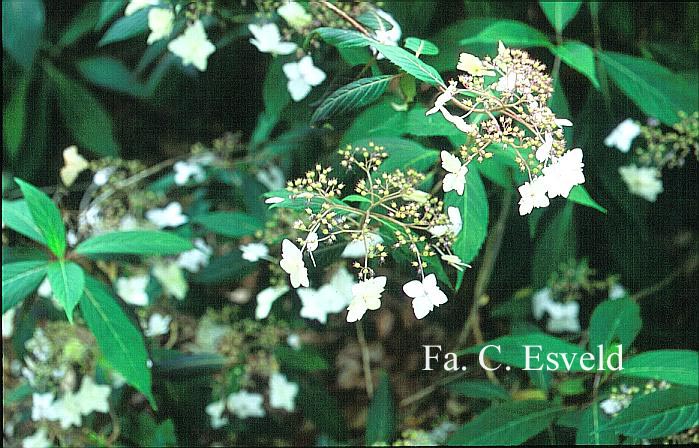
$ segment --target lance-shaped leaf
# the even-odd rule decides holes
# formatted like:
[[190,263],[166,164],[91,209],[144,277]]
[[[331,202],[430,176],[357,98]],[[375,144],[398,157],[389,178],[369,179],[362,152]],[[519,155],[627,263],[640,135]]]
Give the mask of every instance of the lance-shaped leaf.
[[435,55],[439,54],[439,48],[433,43],[427,40],[417,38],[413,37],[408,37],[405,42],[405,47],[413,51],[417,54],[431,55]]
[[48,247],[57,257],[62,258],[65,252],[66,246],[65,234],[66,232],[59,209],[51,200],[47,195],[32,185],[19,179],[15,179],[23,193],[28,209],[35,224],[39,229]]
[[582,4],[582,1],[542,1],[540,0],[539,3],[544,13],[551,24],[558,33],[562,32],[566,26],[577,14]]
[[475,43],[497,43],[501,40],[506,46],[519,47],[549,47],[551,44],[547,37],[539,31],[526,24],[512,20],[500,20],[488,26],[476,35],[463,39],[459,43],[462,45],[467,45]]
[[20,200],[10,201],[2,200],[2,220],[6,226],[19,233],[43,245],[46,245],[45,239],[32,217],[25,200]]
[[128,16],[121,17],[110,26],[100,40],[97,45],[102,46],[112,43],[119,42],[130,38],[145,32],[148,28],[148,13],[150,8],[144,8]]
[[395,425],[396,421],[395,410],[389,377],[385,372],[381,372],[379,384],[370,404],[367,417],[367,424],[365,442],[367,446],[373,446],[379,444],[386,444],[390,443],[395,432]]
[[150,255],[171,255],[186,251],[193,247],[190,241],[172,233],[156,230],[145,230],[141,231],[123,231],[103,233],[92,237],[79,244],[75,249],[75,253],[86,255],[117,254]]
[[636,302],[628,298],[621,298],[614,300],[607,300],[598,305],[592,313],[589,329],[589,346],[590,350],[595,350],[598,345],[602,345],[606,351],[613,342],[619,343],[624,351],[628,351],[631,344],[637,335],[641,328],[640,308]]
[[35,290],[46,274],[47,265],[46,261],[34,260],[2,264],[2,313],[15,306]]
[[624,362],[624,369],[617,374],[624,376],[647,379],[660,380],[664,380],[671,383],[699,387],[699,353],[691,350],[659,350],[642,353],[632,357]]
[[253,234],[264,227],[264,223],[260,219],[242,212],[238,212],[218,211],[198,216],[192,219],[192,222],[199,224],[211,231],[221,235],[236,238]]
[[390,82],[395,77],[390,75],[383,75],[369,78],[363,78],[341,87],[325,99],[313,114],[311,121],[314,123],[327,119],[333,116],[343,114],[358,109],[371,103],[378,99],[385,91]]
[[581,42],[575,41],[567,41],[559,45],[550,47],[551,52],[558,56],[565,63],[588,78],[595,88],[599,89],[600,85],[596,73],[594,55],[594,51],[587,45]]
[[418,79],[434,86],[444,86],[444,82],[436,69],[421,60],[413,54],[402,48],[394,46],[381,44],[374,45],[386,58],[406,72]]
[[462,262],[469,263],[476,257],[487,235],[488,215],[488,203],[485,189],[479,174],[472,164],[470,169],[466,176],[466,183],[463,195],[459,195],[454,192],[447,193],[446,206],[455,206],[459,208],[463,224],[462,228],[453,246],[454,253],[460,257]]
[[84,272],[80,266],[73,262],[66,262],[62,260],[48,264],[47,277],[50,283],[54,295],[58,301],[63,307],[71,324],[73,320],[73,310],[80,300],[83,293],[85,278]]
[[378,44],[378,42],[373,39],[367,37],[357,31],[331,28],[326,27],[322,27],[313,31],[317,33],[325,42],[338,48],[358,48]]

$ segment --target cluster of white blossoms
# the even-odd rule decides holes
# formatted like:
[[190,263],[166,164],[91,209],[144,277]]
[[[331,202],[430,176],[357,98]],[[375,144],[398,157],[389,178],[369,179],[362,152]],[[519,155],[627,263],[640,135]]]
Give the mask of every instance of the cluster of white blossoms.
[[[206,71],[209,56],[215,52],[216,48],[208,38],[202,21],[199,19],[187,24],[183,33],[169,42],[167,46],[169,51],[180,58],[182,65],[192,65],[200,71]],[[147,8],[147,19],[150,32],[146,42],[150,45],[161,40],[171,38],[175,25],[176,16],[182,8],[178,5],[174,8],[161,0],[132,0],[126,5],[125,15],[129,16]]]
[[[497,57],[492,60],[488,58],[482,60],[468,53],[461,53],[457,69],[466,73],[458,78],[461,86],[452,80],[437,98],[433,107],[425,113],[429,115],[440,112],[445,119],[467,135],[468,143],[460,148],[461,158],[446,151],[441,152],[442,166],[447,173],[443,180],[443,192],[453,191],[462,196],[465,186],[469,163],[475,159],[479,161],[493,156],[487,148],[494,143],[500,144],[504,151],[512,150],[520,169],[527,174],[529,180],[518,188],[520,194],[519,211],[521,215],[530,214],[534,208],[548,207],[550,199],[560,196],[567,198],[572,188],[585,182],[582,150],[578,148],[566,151],[563,136],[563,127],[573,125],[569,120],[557,118],[546,104],[551,94],[551,80],[544,72],[544,67],[537,61],[530,59],[527,53],[507,48],[500,43]],[[456,116],[446,108],[449,103],[458,107],[465,113]],[[488,119],[471,123],[467,122],[468,117],[475,113]]]
[[112,388],[108,385],[97,385],[90,376],[83,376],[80,388],[77,393],[70,390],[64,392],[58,400],[53,392],[41,393],[33,393],[32,398],[32,409],[31,416],[33,421],[47,420],[52,421],[58,421],[62,429],[67,429],[73,426],[80,427],[82,423],[82,417],[94,412],[109,413],[109,403],[108,399]]
[[[207,405],[205,411],[209,415],[212,428],[219,429],[229,423],[229,418],[223,414],[227,410],[241,420],[253,417],[260,418],[266,415],[264,404],[264,396],[259,393],[255,393],[243,390],[229,394],[227,398],[216,401]],[[275,372],[270,375],[269,382],[269,408],[274,409],[279,409],[289,412],[295,412],[295,401],[299,391],[299,385],[288,380],[285,375]]]
[[554,300],[551,289],[545,288],[536,292],[532,297],[532,313],[536,320],[542,319],[544,315],[548,315],[546,329],[552,333],[561,333],[565,332],[574,333],[579,333],[581,329],[579,319],[579,303],[576,301],[569,301],[565,303],[561,303]]

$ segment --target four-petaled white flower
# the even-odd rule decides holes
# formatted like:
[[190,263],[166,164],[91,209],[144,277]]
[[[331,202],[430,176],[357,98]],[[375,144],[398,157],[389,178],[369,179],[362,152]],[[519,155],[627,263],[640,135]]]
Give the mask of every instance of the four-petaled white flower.
[[147,39],[147,44],[151,44],[161,39],[168,37],[172,33],[175,16],[172,10],[168,8],[153,8],[148,11],[148,26],[151,32]]
[[251,243],[239,246],[239,248],[242,252],[242,258],[250,262],[256,262],[267,257],[269,254],[269,248],[265,244],[259,243]]
[[457,67],[458,70],[464,71],[474,76],[495,76],[495,72],[491,70],[489,65],[487,65],[477,57],[471,54],[467,53],[461,53]]
[[192,177],[195,182],[199,183],[204,181],[206,177],[205,171],[200,164],[187,161],[177,161],[173,168],[175,173],[174,180],[176,185],[186,185]]
[[288,80],[287,84],[287,88],[293,100],[298,102],[305,98],[310,92],[312,87],[321,84],[326,78],[326,74],[320,69],[314,65],[311,56],[306,55],[297,62],[293,62],[287,63],[282,66],[283,71]]
[[32,393],[32,406],[31,417],[33,421],[39,421],[44,419],[49,420],[53,420],[55,417],[55,410],[53,406],[55,396],[53,392],[41,393]]
[[468,167],[464,164],[462,166],[460,159],[448,152],[443,150],[441,152],[442,168],[446,170],[447,173],[443,181],[443,189],[445,193],[453,190],[457,192],[457,194],[462,195],[464,191],[465,181],[465,176],[468,171]]
[[367,233],[363,238],[361,237],[348,243],[341,254],[341,258],[363,258],[366,254],[366,249],[370,250],[379,244],[383,243],[383,239],[380,235],[373,233]]
[[229,395],[227,399],[227,409],[234,414],[240,419],[245,419],[249,417],[264,417],[265,412],[262,406],[263,404],[263,395],[256,393],[251,393],[244,390],[240,391]]
[[205,411],[210,418],[210,423],[213,429],[218,429],[228,424],[228,418],[222,415],[225,410],[226,404],[223,399],[208,404],[205,409]]
[[314,230],[307,235],[305,242],[306,249],[310,252],[314,251],[318,248],[319,242],[317,233]]
[[43,427],[38,430],[32,435],[22,439],[22,448],[49,448],[53,446],[52,439],[48,439],[48,432],[46,428]]
[[660,171],[654,167],[640,167],[633,165],[619,167],[618,171],[623,180],[632,194],[642,197],[648,201],[655,202],[659,194],[663,192],[663,185]]
[[337,270],[328,283],[322,286],[318,289],[308,288],[299,288],[297,292],[302,303],[302,307],[300,311],[300,316],[309,319],[315,319],[324,324],[327,323],[327,318],[328,314],[338,313],[345,309],[352,300],[352,288],[356,283],[351,273],[344,266]]
[[417,280],[410,281],[403,286],[403,290],[405,294],[412,298],[412,306],[417,319],[422,319],[437,306],[446,303],[448,299],[438,286],[435,274],[430,274],[421,281]]
[[557,159],[550,165],[543,169],[543,173],[546,178],[546,182],[548,186],[548,195],[550,199],[559,196],[567,198],[571,189],[575,186],[585,182],[583,171],[584,164],[582,162],[583,154],[581,148],[576,148],[567,152]]
[[182,205],[178,202],[170,202],[165,208],[148,210],[145,214],[146,219],[159,228],[173,227],[177,227],[188,222],[188,217],[182,213]]
[[188,26],[184,33],[172,41],[168,45],[168,50],[182,59],[182,64],[186,66],[192,64],[200,71],[206,71],[208,57],[215,52],[216,48],[209,40],[201,20],[197,20],[194,24]]
[[298,288],[300,286],[308,287],[310,285],[308,275],[307,269],[304,264],[302,252],[288,239],[284,239],[282,243],[282,259],[280,262],[280,267],[289,274],[291,283],[294,288]]
[[2,316],[2,338],[8,338],[12,336],[14,329],[14,319],[16,312],[16,308],[11,308],[5,312]]
[[380,299],[385,287],[387,278],[385,276],[381,276],[362,281],[352,286],[352,300],[348,307],[347,322],[354,322],[361,319],[367,310],[375,310],[381,307],[381,301]]
[[288,1],[277,9],[277,13],[294,29],[299,30],[311,24],[314,18],[298,3],[294,1]]
[[579,306],[578,302],[572,301],[573,302],[561,303],[555,302],[548,307],[549,319],[547,323],[547,331],[553,333],[564,333],[562,332],[578,333],[581,329],[578,317],[579,311]]
[[194,242],[194,248],[190,250],[181,253],[178,257],[177,262],[179,266],[193,273],[198,272],[203,267],[207,265],[213,251],[211,247],[201,238],[197,238]]
[[297,45],[292,42],[283,42],[281,39],[281,34],[276,24],[272,23],[262,24],[264,25],[249,24],[248,27],[249,31],[255,36],[248,41],[256,46],[260,52],[282,55],[289,55],[297,49]]
[[149,298],[146,292],[146,288],[150,280],[149,276],[145,275],[133,276],[127,278],[121,277],[116,280],[116,289],[117,295],[127,303],[139,306],[144,306],[148,304]]
[[161,0],[131,0],[127,6],[124,12],[125,16],[129,16],[140,10],[149,6],[154,6],[159,4]]
[[149,318],[144,334],[148,337],[155,337],[164,335],[169,332],[169,326],[172,320],[171,316],[165,315],[165,316],[159,313],[153,313]]
[[63,183],[67,186],[71,186],[80,173],[89,167],[89,162],[79,154],[77,146],[73,145],[66,148],[63,152],[64,165],[60,171],[60,176]]
[[270,376],[269,387],[269,395],[270,407],[276,409],[283,409],[289,412],[293,412],[295,408],[295,399],[299,391],[299,387],[298,384],[288,381],[285,375],[279,373],[275,373]]
[[77,395],[71,391],[68,391],[59,399],[54,402],[53,408],[55,412],[53,416],[55,420],[58,420],[62,429],[67,429],[73,426],[80,427],[82,424],[82,405]]
[[153,276],[158,280],[166,294],[175,298],[178,300],[182,300],[186,297],[188,290],[188,285],[181,268],[176,261],[169,261],[167,262],[159,262],[154,265],[152,271]]
[[446,90],[438,96],[433,107],[426,112],[426,115],[430,115],[435,113],[440,110],[452,99],[454,94],[456,93],[457,87],[455,83],[450,83]]
[[613,415],[619,412],[625,408],[625,406],[623,402],[619,400],[612,398],[608,398],[610,399],[603,400],[599,405],[603,412],[608,415]]
[[495,87],[496,91],[501,92],[511,92],[515,90],[516,85],[517,75],[515,71],[510,71],[499,79]]
[[609,147],[617,147],[622,153],[628,153],[631,147],[633,140],[640,134],[641,130],[640,126],[632,119],[628,118],[619,124],[604,140],[604,144]]
[[547,207],[550,203],[547,193],[548,189],[547,180],[544,175],[535,178],[530,182],[526,182],[518,188],[521,198],[519,202],[519,212],[521,216],[531,213],[534,208],[538,208]]
[[272,306],[275,301],[289,291],[289,287],[283,284],[282,286],[268,287],[259,292],[256,298],[257,304],[255,314],[256,319],[260,320],[265,318],[269,315]]
[[80,411],[82,415],[87,415],[93,412],[109,413],[109,403],[108,399],[111,392],[111,387],[108,385],[97,385],[91,377],[86,375],[82,378],[81,386],[76,396],[77,399],[80,404]]
[[550,158],[553,148],[553,135],[550,133],[546,133],[545,135],[543,144],[538,148],[535,155],[537,160],[540,162],[544,162]]
[[433,236],[437,237],[441,237],[449,232],[455,236],[458,235],[462,228],[462,218],[459,209],[456,207],[451,206],[447,208],[447,212],[450,222],[449,224],[435,226],[429,229],[429,231]]

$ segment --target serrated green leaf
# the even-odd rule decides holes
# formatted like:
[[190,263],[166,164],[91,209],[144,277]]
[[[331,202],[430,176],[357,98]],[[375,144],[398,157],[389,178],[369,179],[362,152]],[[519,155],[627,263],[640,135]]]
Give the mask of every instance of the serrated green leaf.
[[148,12],[150,8],[143,8],[128,16],[121,17],[110,26],[100,40],[97,45],[102,46],[129,39],[133,37],[146,32],[148,28]]
[[434,86],[444,86],[444,82],[436,69],[421,60],[406,50],[399,47],[381,44],[376,44],[375,47],[389,60],[403,70],[418,79]]
[[581,445],[618,445],[618,438],[613,431],[600,431],[601,427],[609,422],[609,417],[604,414],[597,403],[595,402],[582,412],[577,428],[576,435],[576,444]]
[[51,285],[53,293],[57,300],[63,307],[70,322],[73,323],[73,311],[82,296],[85,282],[85,276],[84,272],[80,266],[73,262],[58,261],[49,264],[47,270],[47,277]]
[[47,264],[46,261],[33,260],[2,264],[2,314],[14,307],[30,294],[35,291],[38,286],[46,275]]
[[599,51],[598,56],[609,75],[620,90],[625,94],[646,114],[656,118],[668,125],[675,124],[678,120],[677,111],[693,112],[699,109],[699,94],[696,83],[692,83],[655,62],[624,54],[607,51]]
[[454,393],[471,398],[490,400],[510,400],[510,395],[501,385],[492,383],[488,380],[478,380],[474,379],[451,383],[447,387],[447,389]]
[[45,239],[40,230],[33,220],[30,212],[25,200],[20,200],[10,201],[2,200],[2,219],[5,225],[11,229],[43,245],[46,245]]
[[596,202],[589,194],[585,188],[581,185],[575,185],[571,190],[568,197],[568,200],[597,210],[601,212],[606,214],[607,210]]
[[264,228],[264,224],[260,219],[242,212],[236,212],[220,211],[198,216],[192,219],[192,222],[198,224],[215,233],[225,236],[236,238],[253,234],[257,231]]
[[301,347],[297,349],[284,346],[279,346],[274,351],[275,357],[285,369],[295,370],[303,372],[311,372],[325,370],[329,369],[330,365],[319,353],[307,347]]
[[4,50],[25,69],[30,69],[43,36],[45,21],[45,9],[42,0],[2,0],[2,40]]
[[607,300],[598,305],[592,313],[589,329],[589,348],[592,352],[599,345],[603,345],[605,352],[614,341],[622,346],[623,351],[627,352],[641,328],[640,308],[636,302],[626,297],[614,300]]
[[549,47],[551,44],[547,37],[537,30],[521,22],[510,20],[500,20],[488,26],[475,36],[463,39],[459,43],[462,45],[467,45],[475,43],[497,43],[501,40],[506,46],[519,47]]
[[95,336],[100,349],[110,366],[119,372],[128,383],[146,396],[155,411],[157,406],[151,390],[151,372],[148,366],[148,354],[141,333],[128,318],[105,285],[98,280],[86,275],[84,292],[80,304],[82,314],[88,326]]
[[699,352],[688,350],[658,350],[642,353],[632,357],[624,362],[624,369],[617,374],[622,376],[658,380],[664,380],[671,383],[699,387]]
[[314,112],[310,122],[314,123],[361,108],[377,100],[385,91],[394,76],[390,75],[384,75],[367,78],[363,78],[341,87],[326,98]]
[[405,47],[413,51],[417,54],[430,55],[435,55],[439,54],[439,48],[433,43],[427,40],[413,37],[408,37],[405,42]]
[[561,33],[569,22],[576,16],[582,4],[582,1],[548,1],[540,0],[539,3],[544,13],[551,24],[558,33]]
[[83,255],[118,254],[149,255],[174,255],[193,248],[191,242],[173,233],[156,230],[138,230],[136,231],[122,231],[110,232],[96,235],[80,243],[75,249],[75,253]]
[[58,96],[59,109],[67,126],[78,143],[87,149],[101,156],[114,156],[118,154],[119,147],[114,138],[111,118],[94,96],[80,84],[69,78],[49,64],[44,64],[44,68],[54,87]]
[[679,387],[674,387],[666,390],[661,390],[634,398],[628,408],[622,411],[607,424],[601,427],[599,431],[613,431],[627,436],[648,439],[660,438],[677,433],[699,424],[699,405],[697,401],[699,392],[696,388],[692,389],[687,389]]
[[378,44],[378,42],[373,39],[367,37],[357,31],[331,28],[326,27],[322,27],[314,30],[313,32],[318,34],[325,42],[338,48],[358,48]]
[[471,168],[466,175],[466,183],[463,195],[459,195],[454,192],[447,193],[445,200],[445,206],[457,206],[461,214],[463,225],[452,248],[455,255],[459,256],[462,262],[469,263],[477,256],[487,235],[488,219],[488,203],[485,189],[477,169]]
[[559,45],[550,47],[551,52],[559,57],[565,63],[588,78],[595,88],[599,89],[600,85],[596,73],[596,69],[593,49],[584,43],[576,41],[566,41]]
[[365,443],[368,447],[377,444],[387,444],[391,442],[395,432],[396,424],[395,406],[393,400],[390,381],[388,375],[382,371],[379,378],[379,383],[368,409]]
[[25,125],[27,113],[27,95],[32,76],[30,72],[18,79],[17,84],[11,94],[3,113],[3,141],[11,158],[15,158],[17,154],[24,137]]
[[357,17],[357,21],[369,28],[373,30],[382,30],[387,31],[392,29],[393,25],[374,10],[368,10]]
[[522,443],[546,429],[562,410],[562,406],[544,401],[515,401],[494,405],[467,423],[453,434],[446,443],[450,445],[463,445],[467,446],[478,445],[517,445]]
[[535,246],[532,264],[532,278],[534,287],[540,288],[545,286],[550,275],[558,269],[560,264],[574,258],[576,253],[576,242],[572,203],[567,202],[563,208],[559,210],[553,218],[545,224],[544,228],[535,237]]
[[144,96],[147,92],[147,87],[139,80],[134,75],[121,61],[107,56],[96,56],[78,61],[76,65],[79,72],[89,81],[94,85],[112,90],[117,92],[124,93],[135,96]]
[[59,209],[51,200],[47,195],[32,185],[19,179],[15,178],[15,182],[20,186],[28,209],[35,224],[43,236],[47,246],[58,258],[62,258],[66,250],[65,227]]

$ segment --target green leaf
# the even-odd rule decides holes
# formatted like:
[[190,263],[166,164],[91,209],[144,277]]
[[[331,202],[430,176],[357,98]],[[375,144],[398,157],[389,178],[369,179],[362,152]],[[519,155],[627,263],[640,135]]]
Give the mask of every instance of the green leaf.
[[300,384],[301,388],[297,402],[305,417],[316,425],[319,430],[335,438],[342,438],[345,432],[345,424],[337,402],[334,396],[327,390],[321,386],[317,380],[303,381]]
[[382,17],[374,10],[368,10],[357,17],[357,21],[369,28],[373,30],[391,30],[394,26],[388,21]]
[[569,22],[576,16],[582,4],[582,1],[548,1],[540,0],[539,3],[544,13],[551,24],[558,33],[561,33]]
[[[488,345],[500,345],[500,351],[492,347],[488,348],[484,354],[487,358],[507,365],[524,369],[527,365],[524,346],[541,346],[530,349],[529,367],[533,370],[546,364],[548,353],[568,353],[568,361],[576,354],[575,360],[570,371],[582,371],[578,361],[581,355],[585,352],[582,348],[558,338],[539,332],[503,336],[458,352],[459,355],[479,353],[482,348]],[[560,370],[566,370],[560,355],[558,358]]]
[[439,157],[438,151],[430,149],[415,141],[397,137],[376,137],[357,140],[351,143],[352,147],[366,147],[371,141],[377,146],[383,147],[388,156],[378,168],[377,173],[392,172],[397,169],[401,169],[405,167],[410,167],[421,172],[426,172],[434,165]]
[[605,352],[613,342],[621,345],[624,352],[628,351],[632,343],[639,332],[642,324],[640,314],[640,308],[636,302],[626,297],[613,300],[609,299],[598,305],[594,310],[591,317],[589,329],[589,348],[592,352],[599,345],[603,345]]
[[147,87],[137,79],[121,61],[107,56],[98,56],[80,60],[76,65],[79,72],[89,81],[95,85],[109,89],[117,92],[124,93],[135,96],[142,96],[146,94]]
[[443,86],[444,82],[436,69],[422,61],[414,55],[399,47],[381,44],[374,45],[386,58],[406,72],[418,79],[434,86],[440,85]]
[[16,156],[23,140],[27,113],[27,96],[28,88],[31,82],[31,73],[30,72],[20,77],[14,90],[10,95],[10,98],[5,107],[3,115],[3,141],[7,149],[10,156],[14,159]]
[[14,307],[35,290],[46,275],[47,264],[45,261],[33,260],[2,264],[2,314]]
[[596,73],[596,69],[593,49],[587,45],[581,42],[571,40],[564,42],[560,45],[550,47],[551,52],[572,68],[579,72],[588,78],[595,88],[599,89],[600,85]]
[[307,347],[302,347],[298,349],[294,349],[290,347],[282,346],[278,346],[274,351],[275,356],[282,366],[286,369],[295,370],[303,372],[309,372],[326,370],[331,367],[326,360],[318,353]]
[[657,380],[664,380],[671,383],[697,387],[699,386],[699,352],[688,350],[658,350],[642,353],[632,357],[624,362],[624,369],[617,373],[622,376]]
[[2,219],[6,226],[19,233],[43,245],[47,244],[39,228],[32,219],[29,209],[25,200],[20,200],[10,201],[2,200]]
[[96,279],[90,276],[86,276],[84,294],[80,302],[80,306],[84,319],[96,338],[101,351],[103,355],[111,366],[121,374],[128,383],[146,396],[155,411],[157,406],[151,390],[151,372],[148,366],[148,356],[142,335],[121,309],[106,286]]
[[439,48],[433,43],[427,40],[417,38],[413,37],[408,37],[405,41],[405,47],[415,52],[417,56],[418,54],[431,55],[435,55],[439,54]]
[[60,47],[70,46],[77,41],[83,36],[89,32],[92,31],[98,19],[100,5],[95,2],[88,2],[70,22],[59,38],[57,45]]
[[58,258],[62,258],[65,252],[66,246],[65,234],[66,230],[59,209],[51,200],[47,195],[32,185],[19,179],[15,178],[15,182],[19,185],[33,220],[43,236],[47,246]]
[[501,40],[506,46],[519,47],[549,47],[551,44],[547,37],[537,30],[523,23],[512,20],[500,20],[488,26],[475,36],[463,39],[458,43],[465,45],[476,43],[497,43]]
[[352,202],[367,203],[371,203],[372,201],[364,196],[359,195],[355,194],[352,194],[340,199],[344,202]]
[[618,445],[618,438],[613,431],[600,431],[601,426],[605,425],[610,419],[601,410],[595,401],[581,415],[576,434],[576,445]]
[[113,254],[154,255],[174,255],[193,248],[191,242],[173,233],[156,230],[138,230],[136,231],[122,231],[110,232],[96,235],[80,243],[75,249],[75,253],[86,255]]
[[314,112],[310,122],[315,123],[325,120],[336,115],[340,115],[358,109],[371,103],[378,99],[385,91],[394,76],[390,75],[385,75],[367,78],[363,78],[341,87],[326,98]]
[[368,409],[365,442],[367,446],[390,443],[394,435],[396,428],[396,422],[395,407],[392,394],[390,381],[388,375],[382,371],[380,375],[379,383]]
[[585,188],[581,185],[575,185],[571,190],[568,197],[568,200],[597,210],[601,212],[606,214],[607,210],[596,202],[589,194]]
[[20,65],[25,69],[30,69],[43,35],[45,20],[45,9],[42,0],[2,0],[2,40],[4,50]]
[[124,6],[126,0],[102,0],[100,6],[99,17],[97,22],[95,25],[95,30],[99,30],[110,20],[118,13],[121,11]]
[[481,380],[473,379],[452,383],[447,386],[447,389],[454,393],[470,398],[490,400],[510,400],[510,395],[501,385],[492,383],[488,380]]
[[202,225],[207,229],[215,233],[225,236],[236,238],[253,234],[257,231],[264,228],[264,222],[253,216],[240,212],[234,212],[220,211],[198,216],[192,219],[192,222]]
[[338,29],[325,27],[321,27],[314,30],[325,42],[338,48],[358,48],[378,44],[378,42],[373,39],[369,38],[358,32],[351,30]]
[[255,264],[242,259],[242,252],[237,248],[224,255],[212,258],[207,266],[191,277],[194,283],[207,284],[216,284],[232,280],[238,280],[244,276],[255,268]]
[[463,226],[453,246],[454,253],[465,263],[471,262],[477,255],[487,235],[488,219],[488,203],[485,189],[477,169],[471,168],[466,175],[466,183],[463,194],[460,196],[454,192],[449,192],[445,201],[447,206],[457,206],[461,214]]
[[691,83],[681,76],[652,61],[614,52],[600,51],[598,56],[609,75],[622,92],[628,96],[645,114],[656,118],[668,125],[678,122],[677,111],[689,112],[698,110],[699,94],[695,83]]
[[65,123],[78,143],[96,154],[103,156],[113,156],[118,154],[119,147],[114,138],[111,118],[93,95],[80,84],[69,78],[49,64],[44,64],[44,69],[51,80],[58,96],[58,104]]
[[144,8],[134,13],[129,16],[125,16],[118,19],[110,26],[97,44],[97,46],[102,46],[121,41],[126,40],[143,33],[148,29],[148,12],[150,8]]
[[550,275],[558,269],[561,263],[565,262],[575,257],[576,251],[575,230],[573,218],[573,203],[567,202],[564,207],[550,220],[536,238],[532,267],[532,279],[534,288],[540,288],[545,286]]
[[73,262],[58,261],[48,264],[47,277],[50,283],[54,295],[58,301],[63,307],[70,322],[73,323],[73,311],[82,296],[85,282],[85,274],[81,267]]
[[613,431],[627,436],[648,439],[658,438],[672,435],[699,424],[699,404],[697,398],[699,392],[695,389],[690,390],[678,387],[674,387],[666,390],[661,390],[634,398],[628,408],[622,411],[607,424],[601,427],[601,431]]
[[526,400],[528,401],[513,401],[491,406],[485,411],[467,423],[453,434],[447,442],[448,445],[517,445],[522,443],[546,429],[562,410],[562,406],[544,401]]

